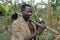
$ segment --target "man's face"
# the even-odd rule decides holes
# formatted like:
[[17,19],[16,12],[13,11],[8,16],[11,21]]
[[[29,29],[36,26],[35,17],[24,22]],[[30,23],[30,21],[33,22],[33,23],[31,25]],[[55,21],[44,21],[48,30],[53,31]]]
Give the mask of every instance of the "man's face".
[[27,6],[26,5],[25,11],[24,9],[23,15],[27,17],[28,18],[30,18],[31,14],[32,16],[32,11],[31,7]]

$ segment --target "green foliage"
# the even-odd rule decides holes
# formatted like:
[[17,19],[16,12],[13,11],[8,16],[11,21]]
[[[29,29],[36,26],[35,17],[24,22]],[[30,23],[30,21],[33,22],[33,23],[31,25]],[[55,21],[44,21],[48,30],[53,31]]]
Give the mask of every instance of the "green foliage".
[[[42,34],[38,36],[37,40],[53,40],[54,38],[53,37],[54,34],[47,30],[44,31],[43,32]],[[0,12],[3,12],[3,14],[7,14],[10,13],[11,14],[11,11],[14,12],[16,8],[16,5],[10,5],[10,6],[8,6],[6,5],[6,6],[3,6],[2,4],[0,4]],[[57,6],[56,9],[58,9],[56,11],[52,9],[51,13],[53,14],[51,15],[54,20],[57,19],[60,16],[60,6]],[[46,20],[46,17],[47,15],[46,15],[46,9],[45,10],[40,10],[38,13],[36,13],[38,17],[42,17],[45,20],[45,23],[47,20]],[[0,33],[0,38],[1,40],[9,40],[10,39],[11,33],[9,32],[7,34],[5,34],[4,33],[2,34]],[[6,18],[8,18],[9,20],[8,21],[11,19],[8,17],[9,15],[8,16],[4,16],[1,18],[1,20],[0,20],[0,27],[2,27],[3,28],[7,20]],[[32,15],[32,18],[33,20],[37,20],[38,18],[36,17],[35,13],[37,9],[36,8],[37,5],[35,7],[32,7],[33,10],[33,15]],[[19,9],[21,7],[22,4],[19,4]],[[54,23],[58,21],[56,21]],[[11,23],[9,22],[11,24]],[[46,8],[47,8],[47,7]],[[13,10],[14,10],[14,11]],[[11,15],[10,15],[11,16]],[[57,28],[56,28],[57,29]]]
[[12,32],[7,32],[9,33],[0,33],[0,39],[3,40],[10,40],[12,34],[10,33]]
[[56,2],[57,3],[52,3],[55,2],[55,0],[52,0],[51,6],[52,6],[54,10],[58,10],[55,8],[58,6],[60,6],[60,0],[56,0]]
[[1,11],[4,15],[6,12],[6,10],[5,5],[4,7],[1,3],[0,6],[0,13]]

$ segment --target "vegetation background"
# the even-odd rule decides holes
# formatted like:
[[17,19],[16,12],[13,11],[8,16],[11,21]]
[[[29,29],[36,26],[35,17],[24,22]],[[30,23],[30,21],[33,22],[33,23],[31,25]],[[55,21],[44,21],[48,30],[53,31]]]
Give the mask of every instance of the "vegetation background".
[[[37,3],[36,5],[32,4],[34,3],[34,0],[32,2],[32,0],[27,3],[30,4],[32,6],[33,14],[31,18],[36,21],[36,19],[37,21],[39,17],[43,18],[47,26],[60,33],[60,0],[48,0],[48,4],[44,3],[46,2],[41,1],[41,3]],[[11,31],[12,28],[11,23],[12,25],[11,15],[15,13],[15,12],[20,13],[20,11],[21,5],[25,3],[23,0],[22,3],[20,3],[16,4],[16,0],[13,5],[11,0],[10,1],[6,0],[6,2],[0,3],[0,40],[10,40],[12,34]],[[45,29],[42,34],[38,36],[37,40],[52,40],[56,39],[55,36],[57,34],[55,34],[50,31],[46,29]],[[45,5],[47,7],[43,8],[41,7],[40,9],[36,7],[39,5]],[[10,5],[7,4],[11,3],[10,4]],[[8,27],[8,29],[5,28]],[[8,32],[5,31],[9,30],[8,31]],[[50,1],[51,1],[51,2],[50,3]],[[55,2],[55,3],[54,4],[54,2]],[[57,37],[58,37],[58,36],[57,35]]]

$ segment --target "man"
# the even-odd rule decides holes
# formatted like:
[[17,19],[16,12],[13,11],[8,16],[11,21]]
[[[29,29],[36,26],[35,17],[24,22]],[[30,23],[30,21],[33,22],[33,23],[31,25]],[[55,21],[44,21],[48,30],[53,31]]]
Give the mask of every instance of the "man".
[[12,30],[13,36],[12,34],[12,39],[10,40],[37,40],[35,39],[36,35],[42,34],[40,33],[47,27],[43,26],[41,26],[37,25],[39,26],[37,30],[36,29],[36,24],[33,23],[30,19],[30,18],[32,14],[32,9],[30,5],[26,4],[22,5],[21,9],[22,17],[19,18],[13,22],[12,27],[13,27]]

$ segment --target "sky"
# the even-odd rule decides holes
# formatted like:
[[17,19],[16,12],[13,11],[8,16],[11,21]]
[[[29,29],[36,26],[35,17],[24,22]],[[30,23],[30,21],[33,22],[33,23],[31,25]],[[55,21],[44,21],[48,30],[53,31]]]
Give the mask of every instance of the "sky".
[[[35,0],[36,2],[40,2],[41,0]],[[43,0],[45,2],[47,2],[47,0]],[[30,1],[28,0],[23,0],[26,1]]]
[[[33,4],[39,3],[42,1],[40,0],[35,0],[35,3]],[[47,3],[49,1],[47,0],[43,0],[43,2]],[[26,2],[31,0],[24,0]],[[12,0],[13,4],[15,0]],[[17,0],[20,2],[21,4],[21,0]]]
[[[39,3],[42,1],[40,0],[35,0],[35,3],[33,4]],[[48,3],[48,0],[43,0],[43,2]],[[24,0],[26,2],[31,0]],[[20,4],[21,2],[21,0],[17,0],[19,1]],[[11,1],[15,2],[13,0]]]
[[[41,0],[35,0],[35,2],[38,2],[36,3],[41,2]],[[42,0],[45,2],[49,1],[47,0]],[[23,1],[27,1],[29,0],[25,0]]]
[[[36,7],[38,8],[45,8],[45,5],[40,5],[38,6]],[[35,3],[33,4],[40,3],[41,3],[41,0],[35,0]],[[22,0],[18,0],[15,2],[19,3],[17,2],[21,3]],[[48,0],[42,0],[43,2],[48,3]],[[14,3],[14,1],[16,0],[12,0],[13,5]],[[26,2],[31,0],[24,0]],[[0,1],[0,3],[1,3],[1,2]]]
[[[41,3],[41,0],[35,0],[35,3],[33,4],[40,3]],[[41,5],[36,8],[45,8],[45,5]],[[42,0],[43,2],[48,3],[48,0]],[[24,0],[26,2],[29,0]]]
[[[45,5],[40,5],[38,6],[36,7],[38,8],[45,8]],[[36,6],[36,3],[41,3],[41,0],[35,0],[35,3],[34,3]],[[42,0],[43,2],[48,3],[48,0]],[[31,1],[29,0],[24,0],[24,2]],[[21,0],[17,0],[19,1],[20,4],[21,2]],[[17,1],[17,3],[18,3],[18,2]]]

